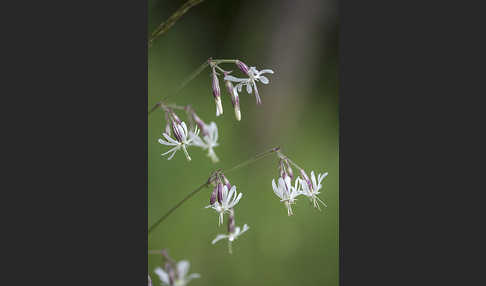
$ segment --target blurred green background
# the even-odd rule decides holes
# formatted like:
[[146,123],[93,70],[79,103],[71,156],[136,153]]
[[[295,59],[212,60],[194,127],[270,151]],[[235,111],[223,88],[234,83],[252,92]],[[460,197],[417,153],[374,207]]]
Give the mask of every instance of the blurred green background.
[[[320,212],[314,209],[305,197],[299,197],[292,217],[288,217],[284,206],[272,192],[271,181],[278,176],[277,156],[271,156],[228,175],[229,179],[244,195],[236,209],[236,225],[249,224],[250,230],[237,239],[233,245],[233,255],[228,254],[226,240],[211,246],[211,241],[217,234],[226,232],[226,226],[217,228],[217,213],[204,208],[208,203],[211,189],[204,189],[176,211],[148,237],[149,249],[169,248],[169,253],[175,260],[188,259],[191,263],[190,273],[199,272],[202,277],[191,282],[190,285],[338,285],[339,269],[339,170],[338,57],[338,29],[337,6],[336,1],[229,1],[207,0],[193,8],[163,36],[156,40],[148,52],[149,94],[148,102],[150,107],[176,87],[182,80],[208,58],[237,58],[258,69],[271,68],[276,73],[268,76],[271,84],[258,86],[263,104],[257,107],[254,97],[242,92],[240,98],[242,117],[241,123],[235,120],[230,98],[221,82],[224,115],[216,119],[208,69],[202,73],[183,90],[181,94],[171,99],[170,103],[191,104],[201,118],[207,123],[214,121],[218,124],[220,145],[215,150],[221,161],[214,165],[201,149],[193,147],[188,149],[193,160],[189,163],[180,152],[170,162],[159,155],[169,149],[157,142],[165,126],[163,114],[159,109],[148,118],[148,225],[150,226],[171,207],[207,179],[212,171],[218,168],[228,168],[274,146],[281,146],[282,151],[307,171],[330,172],[324,182],[320,197],[329,205]],[[184,1],[149,0],[148,35],[161,22],[171,15]],[[149,255],[149,272],[155,285],[161,284],[153,269],[162,265],[162,256]],[[233,65],[223,65],[242,76]]]

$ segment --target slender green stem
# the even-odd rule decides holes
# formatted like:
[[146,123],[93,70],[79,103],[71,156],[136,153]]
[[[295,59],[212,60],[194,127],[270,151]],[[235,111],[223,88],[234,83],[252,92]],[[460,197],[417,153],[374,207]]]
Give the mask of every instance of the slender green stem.
[[278,152],[280,149],[281,148],[277,146],[266,151],[258,154],[253,157],[234,166],[226,170],[221,171],[226,174],[230,172],[234,171],[241,168],[245,166],[261,159],[275,152]]
[[206,182],[194,190],[190,193],[183,199],[173,207],[165,214],[160,218],[149,228],[148,233],[149,234],[162,222],[173,212],[178,208],[185,202],[201,190],[209,185],[209,182]]
[[[149,228],[148,233],[149,234],[162,222],[185,202],[197,193],[204,188],[209,186],[216,177],[216,172],[213,172],[207,181],[194,190],[174,206],[166,213],[160,218]],[[234,166],[230,168],[225,171],[217,170],[217,172],[226,173],[237,170],[244,166],[257,161],[275,152],[279,152],[280,148],[277,146],[266,151],[258,154],[253,157]]]
[[149,47],[151,47],[153,43],[154,40],[165,33],[191,8],[202,2],[204,0],[189,0],[183,4],[180,8],[169,17],[166,21],[162,23],[153,31],[149,40]]

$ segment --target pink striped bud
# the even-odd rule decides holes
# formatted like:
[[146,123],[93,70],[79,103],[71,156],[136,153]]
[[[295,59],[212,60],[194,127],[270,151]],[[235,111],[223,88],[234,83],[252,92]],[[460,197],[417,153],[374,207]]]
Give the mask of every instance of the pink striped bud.
[[211,192],[210,201],[210,205],[213,205],[215,203],[217,196],[218,190],[217,186],[215,186],[212,193]]
[[240,70],[248,76],[249,76],[249,69],[247,65],[241,61],[237,59],[236,64]]
[[303,178],[307,184],[310,190],[314,190],[313,189],[311,181],[303,169],[301,169],[300,172]]
[[231,185],[228,179],[223,175],[222,174],[223,181],[229,191],[231,189]]
[[225,85],[230,95],[233,106],[234,107],[235,117],[238,120],[236,121],[241,121],[241,114],[239,101],[239,97],[237,92],[233,85],[230,81],[225,81]]
[[222,204],[223,199],[223,195],[222,193],[223,189],[223,185],[220,181],[217,186],[217,198],[219,203]]
[[181,124],[182,121],[180,119],[171,109],[170,111],[170,115],[173,121],[174,121],[178,124]]
[[284,160],[286,172],[289,176],[289,177],[293,179],[294,177],[293,171],[289,162],[287,159]]
[[228,232],[230,233],[234,233],[235,229],[235,224],[234,213],[233,208],[230,212],[228,222]]
[[181,133],[179,129],[177,124],[173,121],[172,122],[172,129],[174,133],[174,135],[179,142],[180,142],[184,141],[181,139],[183,138]]
[[165,268],[165,272],[168,274],[169,278],[169,285],[173,286],[176,279],[176,274],[173,268],[169,262],[167,262],[164,267]]
[[206,135],[208,135],[207,124],[206,126],[205,122],[198,117],[195,112],[191,112],[193,118],[196,124],[199,128],[200,129],[203,136]]
[[220,97],[220,91],[219,80],[216,73],[214,69],[213,68],[212,77],[212,89],[213,95],[215,98]]

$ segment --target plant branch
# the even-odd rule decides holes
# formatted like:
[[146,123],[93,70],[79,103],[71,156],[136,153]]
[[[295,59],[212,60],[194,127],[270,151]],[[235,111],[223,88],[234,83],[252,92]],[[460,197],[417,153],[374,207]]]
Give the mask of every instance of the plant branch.
[[154,40],[165,33],[191,8],[200,3],[204,1],[202,0],[189,0],[185,3],[175,12],[164,22],[163,22],[153,31],[149,40],[149,47],[151,47],[153,43]]
[[208,186],[210,182],[206,182],[194,190],[190,193],[183,199],[173,207],[165,214],[160,218],[149,228],[148,233],[149,234],[163,221],[173,212],[178,208],[186,201],[205,187],[207,187]]
[[[160,218],[149,228],[148,233],[149,234],[162,222],[185,202],[197,193],[204,188],[209,186],[216,177],[214,171],[209,178],[205,183],[201,185],[190,193]],[[245,166],[255,162],[275,152],[279,152],[280,148],[277,146],[266,151],[258,154],[253,157],[234,166],[230,168],[225,171],[221,170],[216,171],[216,172],[227,173],[241,168]]]

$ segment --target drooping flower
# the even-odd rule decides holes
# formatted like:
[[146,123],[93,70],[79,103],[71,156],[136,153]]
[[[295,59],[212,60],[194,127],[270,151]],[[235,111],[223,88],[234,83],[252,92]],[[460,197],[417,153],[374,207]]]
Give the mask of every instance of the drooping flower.
[[206,208],[211,208],[215,210],[215,211],[219,213],[219,226],[223,224],[223,217],[225,213],[231,213],[234,206],[238,204],[243,194],[241,193],[237,193],[235,184],[233,185],[229,191],[227,185],[217,184],[222,186],[221,197],[211,205],[206,206]]
[[326,208],[328,206],[316,195],[320,194],[319,190],[323,188],[321,183],[324,178],[328,176],[328,172],[326,172],[322,174],[318,174],[317,181],[313,170],[311,173],[311,177],[310,180],[305,173],[305,172],[302,174],[306,176],[301,182],[302,189],[302,193],[309,198],[312,202],[315,208],[321,209],[320,208],[318,202],[322,203]]
[[[162,133],[166,140],[159,138],[158,141],[161,144],[168,146],[174,146],[173,148],[166,152],[161,155],[163,156],[169,154],[168,160],[171,160],[175,154],[179,149],[182,149],[188,161],[192,160],[187,151],[187,147],[191,145],[194,137],[190,136],[185,122],[176,123],[178,122],[172,120],[172,130],[176,139],[171,138],[167,133]],[[199,133],[199,129],[198,131],[197,127],[193,133],[197,136]]]
[[165,270],[158,266],[154,271],[159,277],[163,285],[174,286],[184,286],[188,284],[191,280],[196,278],[200,278],[200,274],[196,273],[191,273],[193,274],[188,275],[190,264],[188,260],[182,260],[177,263],[175,271],[171,268],[170,264],[167,264]]
[[219,161],[219,159],[213,149],[214,148],[220,145],[216,142],[218,141],[218,129],[216,123],[212,121],[208,126],[201,121],[197,124],[203,124],[201,130],[204,130],[204,133],[201,132],[202,138],[195,133],[191,131],[190,136],[193,141],[193,145],[203,148],[204,150],[208,150],[207,156],[212,160],[213,164]]
[[295,185],[293,187],[291,183],[291,179],[289,176],[285,176],[285,179],[281,177],[278,178],[278,186],[273,178],[272,185],[274,193],[278,196],[285,205],[287,209],[289,216],[293,215],[293,213],[291,205],[295,203],[296,197],[302,194],[302,192],[299,187],[300,185],[300,180],[298,177],[295,181]]
[[[272,74],[275,72],[270,69],[266,69],[259,71],[254,67],[250,67],[247,72],[245,72],[248,78],[239,78],[229,75],[225,75],[224,80],[233,82],[238,83],[234,87],[234,93],[241,92],[243,86],[245,84],[247,93],[251,94],[254,88],[257,104],[261,104],[261,100],[256,83],[256,82],[260,82],[264,84],[268,84],[269,82],[268,77],[261,75],[267,73]],[[237,63],[238,67],[244,71],[245,69],[241,67],[238,63],[243,63],[238,61]]]
[[233,231],[232,231],[227,234],[218,234],[216,237],[212,242],[213,245],[220,240],[224,239],[228,239],[228,245],[230,255],[232,252],[232,247],[231,245],[234,240],[239,236],[245,232],[249,229],[249,226],[246,224],[244,224],[242,229],[239,227],[234,227]]

